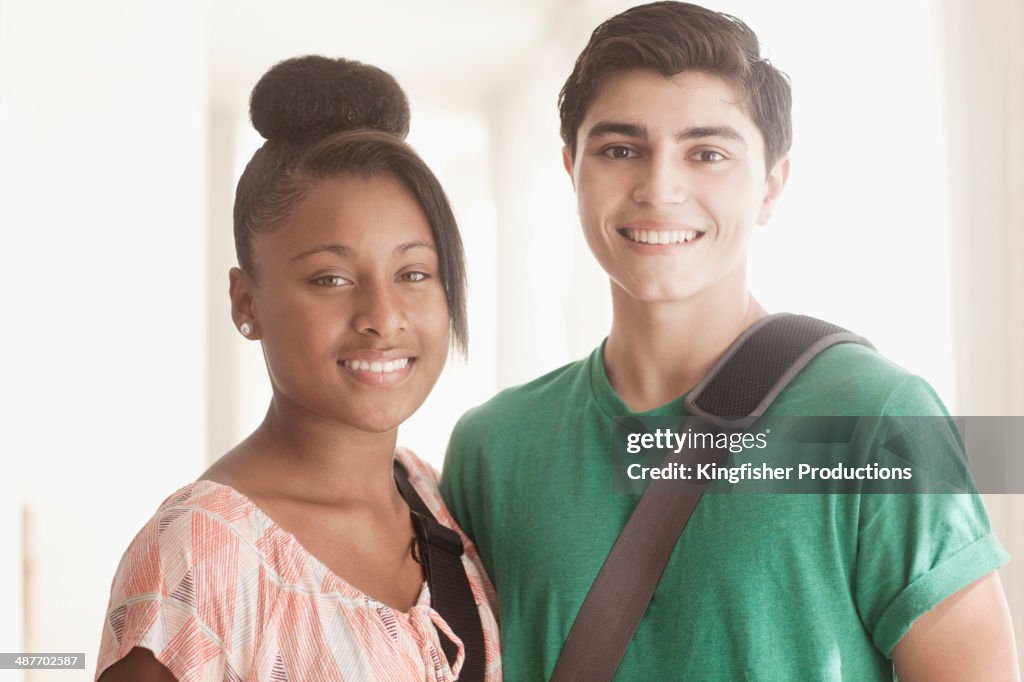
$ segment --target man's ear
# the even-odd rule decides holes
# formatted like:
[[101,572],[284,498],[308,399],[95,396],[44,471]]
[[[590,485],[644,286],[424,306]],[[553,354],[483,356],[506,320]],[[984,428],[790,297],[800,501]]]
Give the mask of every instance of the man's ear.
[[787,154],[777,161],[765,181],[765,191],[758,215],[757,224],[764,225],[770,220],[775,203],[782,193],[788,179],[790,167],[790,161]]
[[563,146],[562,152],[563,166],[569,176],[575,191],[575,184],[573,163],[573,159],[567,146]]
[[[232,319],[236,327],[247,339],[259,339],[259,329],[253,295],[255,283],[249,274],[237,267],[232,267],[229,272],[229,295],[231,303],[231,309]],[[243,330],[249,329],[248,334]]]

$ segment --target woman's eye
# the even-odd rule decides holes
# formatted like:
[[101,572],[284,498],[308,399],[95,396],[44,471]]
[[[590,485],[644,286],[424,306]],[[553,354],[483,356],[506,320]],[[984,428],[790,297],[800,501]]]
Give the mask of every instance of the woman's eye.
[[400,278],[405,281],[412,282],[418,282],[423,281],[429,278],[428,274],[418,271],[413,271],[411,272],[407,272],[400,275]]
[[327,275],[325,276],[318,277],[311,280],[313,284],[326,287],[339,287],[349,283],[347,279],[338,275]]
[[628,147],[619,145],[613,145],[602,150],[602,155],[608,158],[618,160],[634,158],[638,158],[638,153],[634,150]]
[[724,161],[726,157],[719,152],[712,150],[700,150],[691,157],[701,163],[712,164]]

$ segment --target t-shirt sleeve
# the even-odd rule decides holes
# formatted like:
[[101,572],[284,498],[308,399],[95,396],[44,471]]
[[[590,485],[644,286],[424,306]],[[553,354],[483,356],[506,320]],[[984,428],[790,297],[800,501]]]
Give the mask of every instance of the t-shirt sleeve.
[[[96,673],[97,680],[102,672],[125,656],[135,647],[147,648],[180,682],[219,679],[224,675],[223,655],[225,595],[216,589],[204,589],[203,585],[215,585],[220,582],[211,575],[202,575],[204,562],[197,562],[195,554],[203,552],[204,539],[225,534],[209,525],[219,523],[200,511],[171,506],[160,511],[137,535],[123,556],[112,584],[110,601],[104,622]],[[221,562],[219,570],[228,570]]]
[[445,503],[464,533],[471,539],[475,539],[473,510],[474,504],[474,495],[482,484],[482,479],[476,474],[474,462],[479,456],[479,447],[474,436],[473,421],[470,414],[466,414],[459,421],[453,430],[447,447],[440,484],[440,490]]
[[[906,430],[913,424],[913,437],[878,434],[874,446],[880,455],[900,462],[933,479],[921,494],[865,494],[861,498],[855,581],[857,608],[878,649],[888,656],[916,619],[948,597],[1004,564],[1009,558],[993,534],[981,499],[975,492],[935,493],[936,481],[952,472],[963,472],[966,459],[962,442],[943,406],[931,387],[918,377],[909,377],[892,392],[883,411],[880,430]],[[912,421],[917,415],[926,419]]]

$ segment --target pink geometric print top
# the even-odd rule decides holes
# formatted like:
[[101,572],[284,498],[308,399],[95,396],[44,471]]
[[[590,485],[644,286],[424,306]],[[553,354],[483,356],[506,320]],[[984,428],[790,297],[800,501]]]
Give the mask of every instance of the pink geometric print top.
[[[96,677],[137,646],[147,649],[182,682],[218,680],[235,681],[416,681],[447,682],[456,679],[463,660],[462,646],[439,614],[430,607],[430,594],[425,583],[416,605],[403,614],[369,597],[336,576],[242,494],[224,485],[202,479],[182,488],[166,500],[129,546],[114,577],[97,664]],[[437,473],[408,450],[400,447],[396,452],[417,492],[441,523],[458,531],[467,549],[463,559],[484,627],[488,682],[502,680],[493,587],[480,566],[476,548],[460,530],[439,496]],[[452,666],[446,662],[434,624],[459,645],[459,654]]]

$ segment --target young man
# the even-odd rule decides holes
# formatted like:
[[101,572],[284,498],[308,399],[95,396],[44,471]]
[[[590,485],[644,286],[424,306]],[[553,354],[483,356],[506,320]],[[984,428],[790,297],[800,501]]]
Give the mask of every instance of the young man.
[[[586,241],[612,282],[613,322],[609,337],[591,356],[500,395],[465,415],[452,434],[442,490],[453,511],[476,543],[499,593],[505,669],[509,680],[548,680],[582,602],[639,498],[613,492],[613,416],[684,415],[683,395],[698,383],[742,332],[767,314],[747,290],[746,261],[751,230],[767,221],[788,177],[791,97],[787,78],[761,57],[757,38],[740,20],[692,5],[663,1],[630,9],[598,26],[562,90],[560,105],[565,167],[573,182]],[[615,679],[773,680],[892,679],[894,664],[901,680],[1015,679],[1016,662],[1008,613],[996,569],[1006,560],[977,497],[966,495],[704,495],[682,534]],[[842,344],[820,354],[776,398],[767,415],[822,416],[942,415],[945,410],[929,386],[862,345]]]

